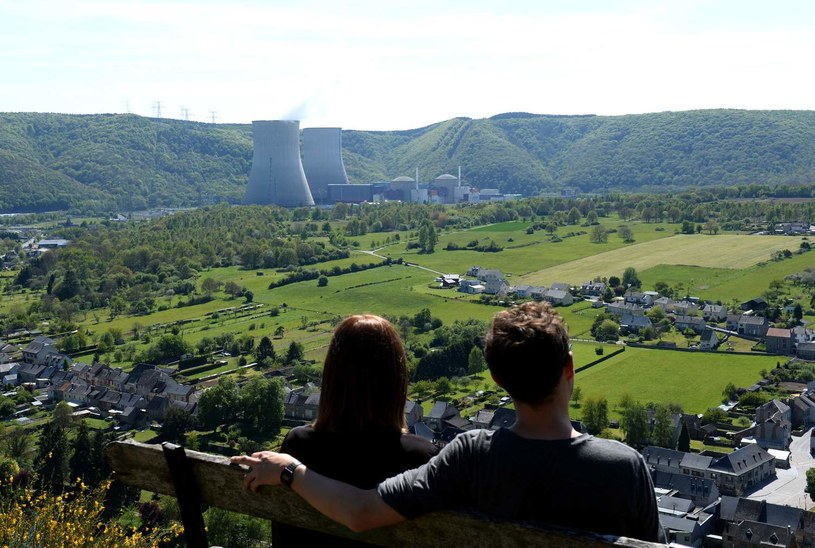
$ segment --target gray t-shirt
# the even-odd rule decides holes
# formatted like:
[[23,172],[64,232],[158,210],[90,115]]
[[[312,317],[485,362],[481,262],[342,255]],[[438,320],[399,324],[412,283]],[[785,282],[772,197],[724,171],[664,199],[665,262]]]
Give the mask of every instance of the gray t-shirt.
[[496,431],[474,430],[461,434],[426,465],[386,480],[378,486],[378,492],[385,502],[405,518],[412,519],[428,512],[458,508],[469,508],[507,519],[536,522],[651,541],[664,541],[651,478],[644,460],[636,451],[619,442],[583,435],[572,439],[551,441],[527,439],[503,428]]

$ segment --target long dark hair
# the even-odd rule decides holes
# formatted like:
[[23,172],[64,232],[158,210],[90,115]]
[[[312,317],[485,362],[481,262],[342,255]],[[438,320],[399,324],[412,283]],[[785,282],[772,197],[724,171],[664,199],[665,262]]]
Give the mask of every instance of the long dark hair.
[[406,357],[403,345],[395,328],[385,319],[375,315],[354,315],[343,320],[336,328],[330,343],[323,369],[320,401],[314,428],[320,430],[342,433],[368,431],[374,429],[401,432],[405,429],[404,409],[407,393]]

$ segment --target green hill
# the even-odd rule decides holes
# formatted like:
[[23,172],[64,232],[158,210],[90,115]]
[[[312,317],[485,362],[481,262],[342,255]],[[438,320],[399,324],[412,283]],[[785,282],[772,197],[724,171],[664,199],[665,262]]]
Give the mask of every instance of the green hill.
[[[762,111],[710,110],[621,116],[560,116],[509,113],[482,120],[458,118],[407,131],[370,132],[349,130],[343,131],[344,161],[351,182],[368,182],[412,174],[418,165],[422,181],[461,169],[465,184],[530,194],[573,187],[586,191],[605,190],[648,191],[737,184],[804,184],[815,180],[815,111]],[[69,115],[30,113],[0,114],[0,212],[61,210],[130,211],[152,206],[189,206],[241,199],[251,165],[252,141],[250,125],[218,125],[125,115]]]

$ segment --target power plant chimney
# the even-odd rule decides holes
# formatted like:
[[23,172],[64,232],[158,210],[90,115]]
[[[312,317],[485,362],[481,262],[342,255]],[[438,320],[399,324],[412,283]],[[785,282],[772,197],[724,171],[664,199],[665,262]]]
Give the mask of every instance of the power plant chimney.
[[278,120],[274,121],[252,121],[254,148],[252,165],[244,199],[244,204],[256,204],[260,205],[275,204],[285,207],[313,206],[314,202],[304,172],[300,154],[300,143],[299,120]]
[[349,184],[342,157],[341,128],[305,128],[303,132],[303,166],[311,193],[316,203],[328,203],[328,184]]

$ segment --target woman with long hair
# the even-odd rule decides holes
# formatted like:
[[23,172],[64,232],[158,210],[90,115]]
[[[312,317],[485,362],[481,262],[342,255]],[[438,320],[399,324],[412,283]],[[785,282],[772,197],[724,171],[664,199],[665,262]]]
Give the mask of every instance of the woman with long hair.
[[[317,472],[364,489],[373,488],[384,479],[426,463],[439,449],[423,438],[406,433],[404,413],[408,385],[405,350],[397,332],[387,320],[377,315],[350,315],[335,328],[323,367],[320,400],[314,425],[293,428],[282,443],[281,451],[292,455]],[[282,546],[346,546],[360,543],[273,522],[273,545],[278,548]]]

